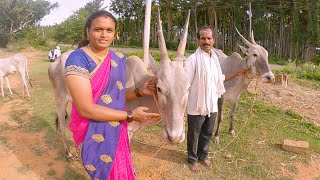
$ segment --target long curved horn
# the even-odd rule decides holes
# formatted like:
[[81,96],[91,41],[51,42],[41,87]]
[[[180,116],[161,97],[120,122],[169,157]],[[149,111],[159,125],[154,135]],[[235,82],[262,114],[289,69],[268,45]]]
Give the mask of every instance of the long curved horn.
[[237,32],[241,38],[244,44],[246,44],[248,46],[253,46],[253,44],[252,44],[241,35],[237,28],[235,28]]
[[153,0],[146,0],[145,20],[144,25],[144,30],[143,47],[143,54],[144,52],[143,60],[145,64],[146,67],[150,66],[149,65],[149,58],[148,60],[149,54],[149,49],[150,35],[150,31],[151,13],[151,1]]
[[251,38],[251,43],[255,45],[257,45],[257,44],[254,39],[253,31],[252,29]]
[[190,16],[190,11],[189,9],[186,21],[184,26],[184,30],[180,40],[176,55],[176,57],[183,57],[184,55],[185,50],[187,41],[188,31],[189,22]]
[[166,45],[163,34],[162,27],[162,23],[160,15],[160,10],[158,6],[158,13],[157,11],[158,19],[158,42],[159,46],[160,54],[161,61],[168,61],[170,60],[168,55],[168,51],[167,50]]

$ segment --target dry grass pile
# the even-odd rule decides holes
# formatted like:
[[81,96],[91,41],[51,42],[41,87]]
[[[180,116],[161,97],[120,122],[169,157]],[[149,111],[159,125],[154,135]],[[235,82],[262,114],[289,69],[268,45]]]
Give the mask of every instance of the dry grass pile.
[[[313,122],[317,125],[320,125],[320,92],[316,90],[312,90],[298,85],[293,82],[289,82],[289,85],[285,87],[277,85],[271,84],[264,84],[260,83],[257,91],[258,93],[257,98],[263,102],[277,106],[285,110],[292,111],[296,112],[302,116],[306,119]],[[254,84],[256,83],[251,83],[248,89],[249,92],[254,92]]]

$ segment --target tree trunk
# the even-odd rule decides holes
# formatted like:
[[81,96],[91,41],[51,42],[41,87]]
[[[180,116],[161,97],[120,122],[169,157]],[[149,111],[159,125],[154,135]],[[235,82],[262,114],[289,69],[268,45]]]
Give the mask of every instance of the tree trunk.
[[167,19],[168,23],[167,36],[167,40],[171,40],[169,41],[173,40],[171,39],[172,35],[171,37],[172,33],[172,22],[171,11],[169,10],[165,11],[167,12]]
[[195,31],[197,34],[198,30],[197,17],[197,7],[195,4],[193,8],[192,6],[193,13],[194,13],[195,27]]

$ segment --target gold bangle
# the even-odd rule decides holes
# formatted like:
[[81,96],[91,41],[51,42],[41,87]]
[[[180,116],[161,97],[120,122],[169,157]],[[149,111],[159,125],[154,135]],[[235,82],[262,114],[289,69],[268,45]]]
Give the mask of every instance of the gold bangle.
[[134,91],[136,96],[139,97],[143,97],[142,93],[141,95],[138,88],[134,88],[136,89]]

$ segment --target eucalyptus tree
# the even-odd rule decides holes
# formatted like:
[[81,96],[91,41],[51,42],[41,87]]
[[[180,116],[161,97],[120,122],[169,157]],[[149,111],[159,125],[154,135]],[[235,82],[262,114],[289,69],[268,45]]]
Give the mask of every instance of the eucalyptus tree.
[[143,20],[144,16],[145,2],[140,0],[111,0],[110,8],[109,9],[115,13],[115,14],[118,18],[118,31],[120,39],[120,43],[129,44],[130,44],[130,41],[134,41],[134,44],[138,43],[138,45],[141,45],[142,39]]

